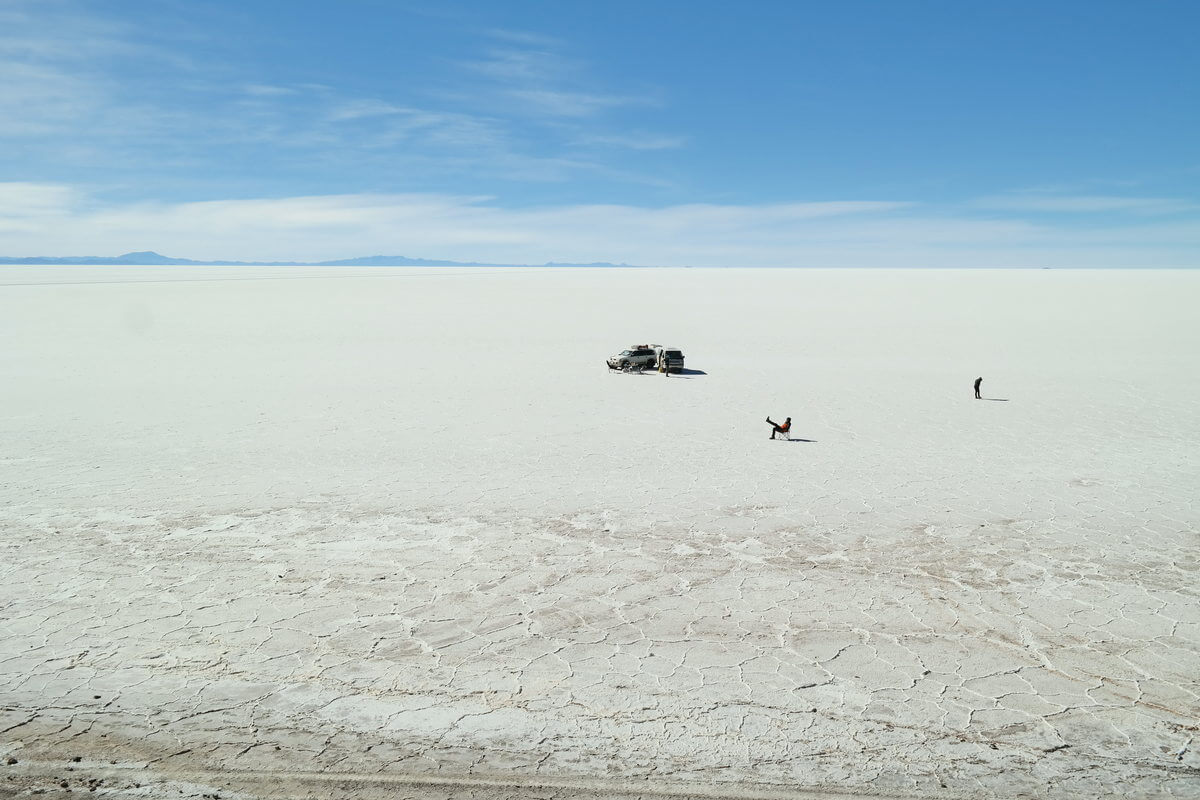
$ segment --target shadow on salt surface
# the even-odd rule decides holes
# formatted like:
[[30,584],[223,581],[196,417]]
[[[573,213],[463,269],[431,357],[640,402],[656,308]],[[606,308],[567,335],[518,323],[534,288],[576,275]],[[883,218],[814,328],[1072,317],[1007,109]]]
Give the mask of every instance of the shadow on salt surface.
[[[639,370],[623,370],[610,368],[608,372],[625,375],[634,375],[657,376],[663,374],[655,370],[651,369]],[[708,374],[704,371],[700,370],[685,369],[672,374],[668,377],[678,377],[688,378],[692,376],[704,376]]]

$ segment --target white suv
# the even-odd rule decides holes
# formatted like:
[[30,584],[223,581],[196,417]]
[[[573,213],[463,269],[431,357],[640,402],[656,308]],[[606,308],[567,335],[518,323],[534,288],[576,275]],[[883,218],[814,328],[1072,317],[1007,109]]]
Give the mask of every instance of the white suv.
[[609,358],[606,363],[610,369],[626,369],[632,367],[655,368],[658,360],[658,352],[662,347],[657,345],[637,345],[624,350],[620,353]]

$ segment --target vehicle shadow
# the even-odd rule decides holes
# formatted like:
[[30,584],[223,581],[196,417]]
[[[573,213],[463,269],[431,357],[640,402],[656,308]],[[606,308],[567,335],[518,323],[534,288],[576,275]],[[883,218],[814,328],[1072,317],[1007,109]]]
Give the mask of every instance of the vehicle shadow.
[[[631,375],[653,375],[660,376],[664,374],[654,368],[636,369],[616,369],[608,366],[608,372],[611,373]],[[697,376],[706,376],[708,373],[702,370],[688,369],[687,368],[670,373],[668,377],[682,378],[686,379]]]

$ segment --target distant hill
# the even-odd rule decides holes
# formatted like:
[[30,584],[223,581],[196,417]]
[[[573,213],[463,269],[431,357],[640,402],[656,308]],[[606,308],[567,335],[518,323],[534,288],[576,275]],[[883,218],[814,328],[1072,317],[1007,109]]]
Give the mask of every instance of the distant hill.
[[198,261],[193,259],[168,257],[152,251],[137,251],[114,257],[88,256],[66,257],[0,257],[0,265],[139,265],[248,266],[427,266],[472,267],[494,266],[515,267],[543,266],[548,267],[629,267],[634,265],[603,262],[585,263],[570,263],[550,262],[539,265],[517,264],[504,264],[409,258],[402,256],[385,256],[381,255],[316,262],[218,261]]
[[[116,257],[86,256],[52,257],[0,257],[0,264],[45,265],[248,265],[264,265],[264,262],[214,261],[196,261],[191,259],[167,257],[152,251],[139,251],[127,253]],[[299,262],[273,262],[277,265],[300,265]]]

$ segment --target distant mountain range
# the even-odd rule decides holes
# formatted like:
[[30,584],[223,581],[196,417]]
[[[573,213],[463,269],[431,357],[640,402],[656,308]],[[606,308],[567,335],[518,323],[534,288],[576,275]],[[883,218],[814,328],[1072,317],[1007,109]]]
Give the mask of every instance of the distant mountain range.
[[429,259],[416,259],[399,256],[372,256],[316,262],[216,261],[199,261],[191,259],[167,257],[152,251],[129,252],[116,257],[83,256],[75,257],[0,257],[0,265],[151,265],[256,266],[424,266],[479,267],[487,266],[518,267],[538,266],[551,267],[629,267],[634,265],[603,262],[587,263],[570,263],[550,262],[539,265],[482,263]]

